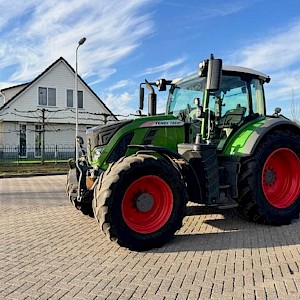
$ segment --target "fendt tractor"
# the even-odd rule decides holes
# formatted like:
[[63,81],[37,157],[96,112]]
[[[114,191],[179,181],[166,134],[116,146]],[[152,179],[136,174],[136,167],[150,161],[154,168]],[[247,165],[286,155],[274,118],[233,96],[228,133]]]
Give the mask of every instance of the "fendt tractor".
[[[160,246],[168,241],[182,225],[188,201],[204,205],[224,208],[235,207],[243,217],[250,221],[276,225],[288,224],[294,219],[299,217],[300,201],[300,126],[280,114],[280,108],[276,108],[273,115],[266,115],[264,84],[269,82],[270,78],[262,73],[248,68],[224,65],[221,59],[216,59],[212,56],[199,64],[198,72],[185,78],[171,81],[162,79],[155,82],[146,81],[140,85],[140,116],[135,119],[118,121],[88,129],[86,135],[87,149],[77,161],[70,162],[70,169],[67,182],[67,192],[72,203],[85,214],[94,215],[105,235],[120,245],[133,250],[144,250]],[[169,91],[165,114],[156,114],[157,91],[166,91],[168,87]],[[144,102],[144,86],[148,87],[148,113],[145,117],[142,113]],[[78,137],[81,148],[83,139]]]

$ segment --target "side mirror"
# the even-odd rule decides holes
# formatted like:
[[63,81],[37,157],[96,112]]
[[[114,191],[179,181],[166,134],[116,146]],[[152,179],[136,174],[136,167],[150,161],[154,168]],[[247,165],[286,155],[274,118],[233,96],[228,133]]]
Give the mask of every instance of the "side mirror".
[[214,57],[212,53],[211,56],[208,62],[207,78],[206,89],[209,91],[215,91],[219,90],[220,86],[221,79],[222,73],[222,60],[220,59],[214,59]]
[[139,109],[142,110],[143,110],[144,106],[144,88],[142,87],[140,87],[139,96]]
[[281,112],[281,108],[280,107],[276,107],[275,110],[274,114],[273,115],[278,117]]

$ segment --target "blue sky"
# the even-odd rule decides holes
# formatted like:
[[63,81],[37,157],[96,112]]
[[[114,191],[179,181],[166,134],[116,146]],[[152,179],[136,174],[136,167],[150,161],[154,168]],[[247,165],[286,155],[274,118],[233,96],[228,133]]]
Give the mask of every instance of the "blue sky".
[[[42,1],[38,0],[15,0],[13,5],[7,5],[7,1],[0,0],[0,19],[0,88],[30,81],[62,55],[75,69],[75,50],[79,39],[84,36],[88,39],[79,49],[78,61],[79,73],[90,86],[114,113],[124,115],[135,112],[138,107],[138,86],[145,78],[151,81],[161,78],[172,79],[185,76],[197,71],[198,63],[213,53],[227,64],[235,64],[253,68],[265,73],[271,77],[271,81],[266,87],[268,112],[272,113],[275,107],[281,106],[284,114],[291,117],[291,108],[293,100],[298,106],[297,118],[300,113],[300,0],[273,1],[259,0],[246,1],[238,0],[212,0],[208,1],[194,0],[59,0]],[[165,98],[160,95],[158,105],[161,112],[164,108]]]

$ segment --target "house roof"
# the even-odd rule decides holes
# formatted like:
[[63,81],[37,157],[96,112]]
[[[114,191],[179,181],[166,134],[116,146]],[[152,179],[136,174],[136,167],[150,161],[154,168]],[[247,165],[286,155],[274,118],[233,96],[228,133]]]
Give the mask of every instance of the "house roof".
[[5,91],[18,87],[22,87],[23,86],[24,87],[28,85],[30,83],[23,83],[21,84],[20,84],[12,86],[6,88],[0,89],[1,92]]
[[[31,82],[17,85],[7,88],[1,89],[0,92],[2,91],[9,90],[9,89],[24,85],[24,88],[22,89],[15,95],[9,100],[0,107],[0,111],[11,103],[15,99],[21,94],[28,89],[36,82],[42,77],[50,70],[56,65],[61,62],[63,62],[69,67],[71,71],[75,74],[75,71],[71,65],[62,57],[58,59],[47,68],[32,81]],[[96,98],[105,108],[111,115],[113,117],[117,120],[117,119],[114,115],[108,108],[105,104],[98,96],[89,86],[78,74],[78,77],[80,80],[86,87]]]

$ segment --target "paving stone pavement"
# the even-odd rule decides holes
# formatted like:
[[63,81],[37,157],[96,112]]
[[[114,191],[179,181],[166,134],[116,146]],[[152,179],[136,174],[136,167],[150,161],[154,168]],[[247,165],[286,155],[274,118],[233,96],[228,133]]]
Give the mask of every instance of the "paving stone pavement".
[[164,299],[300,299],[300,222],[296,221],[287,226],[276,227],[253,224],[240,219],[233,210],[221,211],[189,203],[187,215],[184,220],[184,225],[171,242],[161,248],[145,252],[135,252],[122,248],[106,239],[98,227],[95,220],[83,215],[68,202],[65,192],[65,175],[53,176],[18,178],[0,178],[0,299]]

